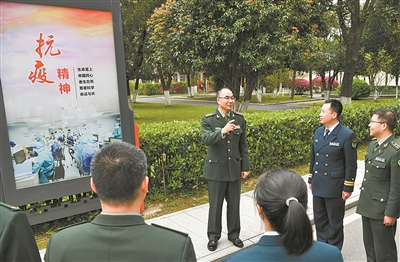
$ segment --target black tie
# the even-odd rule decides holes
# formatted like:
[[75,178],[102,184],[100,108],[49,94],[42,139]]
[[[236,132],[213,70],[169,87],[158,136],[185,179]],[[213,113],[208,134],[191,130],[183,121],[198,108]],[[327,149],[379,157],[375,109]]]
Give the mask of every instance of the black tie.
[[330,132],[330,130],[329,129],[325,129],[325,132],[324,139],[326,139]]
[[373,150],[374,153],[377,149],[378,149],[379,145],[378,141],[377,143],[376,141],[375,143],[374,147],[375,146]]

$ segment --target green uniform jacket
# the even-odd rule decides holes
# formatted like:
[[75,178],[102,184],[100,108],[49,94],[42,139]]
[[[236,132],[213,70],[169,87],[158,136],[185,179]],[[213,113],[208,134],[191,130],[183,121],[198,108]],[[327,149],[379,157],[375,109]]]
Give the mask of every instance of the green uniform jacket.
[[236,129],[223,137],[221,131],[227,123],[226,121],[222,116],[218,109],[213,113],[206,115],[202,118],[202,125],[201,140],[208,148],[208,150],[204,164],[203,175],[206,179],[218,181],[235,181],[241,178],[241,171],[249,171],[248,147],[246,135],[246,123],[243,115],[231,111],[228,114],[229,120],[235,120]]
[[196,257],[193,245],[189,236],[186,234],[168,229],[146,224],[141,216],[137,215],[111,215],[99,214],[92,222],[78,225],[66,228],[53,235],[48,242],[45,257],[45,261],[196,261]]
[[363,182],[361,187],[360,196],[356,212],[368,218],[375,219],[383,219],[384,215],[398,218],[400,211],[400,142],[392,135],[374,152],[373,152],[376,139],[372,140],[369,145],[365,161],[365,173]]
[[41,261],[41,259],[28,218],[21,210],[10,206],[0,202],[0,261],[10,262],[15,261]]

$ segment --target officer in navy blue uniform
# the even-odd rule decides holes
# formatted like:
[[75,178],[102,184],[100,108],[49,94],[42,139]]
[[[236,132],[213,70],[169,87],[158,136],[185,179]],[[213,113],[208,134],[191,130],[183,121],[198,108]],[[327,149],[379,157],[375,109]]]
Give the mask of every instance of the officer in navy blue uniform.
[[213,251],[217,249],[217,241],[220,240],[222,227],[221,222],[223,201],[226,200],[227,204],[227,216],[228,238],[236,247],[242,248],[244,245],[239,237],[240,229],[240,200],[241,178],[246,178],[249,173],[249,168],[248,147],[246,135],[246,123],[243,115],[231,111],[234,105],[234,97],[232,92],[227,88],[223,88],[217,92],[217,97],[218,107],[215,112],[204,116],[202,119],[202,124],[201,141],[209,148],[204,163],[203,176],[207,179],[208,183],[209,207],[208,225],[207,232],[209,241],[207,245],[208,250]]
[[355,133],[341,124],[339,120],[343,108],[340,101],[333,99],[329,99],[324,102],[319,115],[322,126],[315,131],[311,148],[309,176],[308,183],[313,195],[313,205],[314,221],[316,228],[317,236],[317,240],[337,246],[341,250],[344,238],[343,231],[343,221],[345,210],[345,200],[351,196],[354,186],[357,168],[357,141]]

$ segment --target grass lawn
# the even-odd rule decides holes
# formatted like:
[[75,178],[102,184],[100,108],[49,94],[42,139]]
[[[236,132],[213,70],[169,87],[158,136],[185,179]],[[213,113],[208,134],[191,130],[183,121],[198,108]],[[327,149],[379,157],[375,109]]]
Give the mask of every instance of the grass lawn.
[[[217,104],[215,96],[212,95],[196,94],[193,100],[211,101],[215,101],[215,106],[201,106],[177,104],[173,104],[170,106],[166,107],[164,103],[148,103],[138,102],[133,104],[134,111],[136,117],[134,121],[140,127],[141,124],[161,122],[180,121],[201,121],[201,119],[204,115],[215,111]],[[291,101],[305,101],[310,100],[310,98],[296,95],[293,100],[287,95],[283,96],[277,96],[272,99],[270,93],[262,97],[262,104],[266,104],[281,103]],[[257,103],[255,96],[253,96],[250,103]],[[248,110],[247,113],[255,112],[257,110]],[[307,106],[315,106],[312,102]]]
[[177,104],[173,104],[170,106],[166,107],[165,104],[151,103],[135,103],[133,105],[136,118],[134,119],[135,123],[139,126],[143,124],[150,123],[177,121],[185,121],[196,120],[200,121],[202,117],[206,114],[213,112],[216,108],[216,106],[198,106]]

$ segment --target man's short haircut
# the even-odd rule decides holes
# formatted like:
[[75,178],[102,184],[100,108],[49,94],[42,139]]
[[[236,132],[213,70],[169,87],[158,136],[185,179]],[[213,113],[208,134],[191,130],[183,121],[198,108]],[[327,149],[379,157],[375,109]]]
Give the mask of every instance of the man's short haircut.
[[224,87],[220,88],[218,91],[217,89],[216,95],[217,99],[220,95],[221,90],[226,89],[232,92],[233,94],[233,92],[230,88],[226,87]]
[[393,130],[396,126],[397,122],[397,119],[396,112],[390,109],[386,108],[379,108],[372,113],[372,115],[377,115],[380,121],[385,122],[386,122],[390,131],[393,132]]
[[139,193],[139,189],[146,174],[147,166],[147,160],[143,151],[135,146],[125,142],[118,141],[101,148],[96,154],[91,163],[91,173],[99,198],[103,201],[114,205],[118,205],[126,203],[136,199]]
[[333,99],[328,99],[323,103],[327,104],[328,102],[331,106],[331,109],[332,111],[337,113],[337,118],[339,119],[341,115],[343,107],[341,102],[339,100]]

